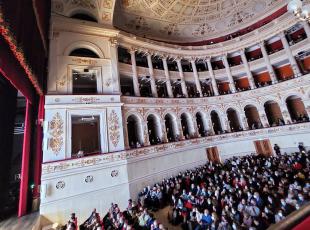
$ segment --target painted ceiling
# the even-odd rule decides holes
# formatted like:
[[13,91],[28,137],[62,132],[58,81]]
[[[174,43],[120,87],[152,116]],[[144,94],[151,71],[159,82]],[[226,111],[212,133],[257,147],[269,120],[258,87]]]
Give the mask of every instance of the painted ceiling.
[[227,35],[249,26],[269,16],[287,4],[287,0],[52,0],[52,8],[53,12],[70,17],[74,12],[88,13],[96,18],[99,23],[112,25],[122,30],[133,34],[139,36],[157,40],[176,43],[197,42],[219,37]]
[[126,31],[140,36],[159,40],[163,40],[175,42],[192,42],[199,41],[226,35],[250,25],[266,17],[287,4],[286,0],[120,0],[116,2],[114,17],[114,26]]

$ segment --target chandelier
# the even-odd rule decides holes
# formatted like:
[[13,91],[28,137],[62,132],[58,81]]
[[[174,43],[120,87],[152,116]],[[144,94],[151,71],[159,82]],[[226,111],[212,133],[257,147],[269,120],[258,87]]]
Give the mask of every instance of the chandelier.
[[[298,19],[302,21],[306,21],[310,22],[310,4],[304,5],[302,0],[290,0],[287,6],[287,10],[290,12],[294,13],[294,14]],[[303,2],[307,2],[309,1],[305,1]]]

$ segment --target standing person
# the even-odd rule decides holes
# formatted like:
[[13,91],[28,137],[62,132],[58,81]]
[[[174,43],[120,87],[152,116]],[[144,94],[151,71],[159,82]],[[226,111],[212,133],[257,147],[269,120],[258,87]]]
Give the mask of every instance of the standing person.
[[274,146],[274,150],[277,156],[279,156],[281,153],[280,148],[276,143]]

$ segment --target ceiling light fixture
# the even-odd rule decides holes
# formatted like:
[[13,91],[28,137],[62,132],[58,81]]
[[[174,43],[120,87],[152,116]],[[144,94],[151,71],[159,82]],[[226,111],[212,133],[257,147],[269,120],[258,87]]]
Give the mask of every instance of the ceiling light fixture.
[[304,5],[303,6],[303,1],[299,0],[290,0],[287,6],[287,10],[295,15],[298,19],[302,21],[306,21],[310,22],[310,4]]

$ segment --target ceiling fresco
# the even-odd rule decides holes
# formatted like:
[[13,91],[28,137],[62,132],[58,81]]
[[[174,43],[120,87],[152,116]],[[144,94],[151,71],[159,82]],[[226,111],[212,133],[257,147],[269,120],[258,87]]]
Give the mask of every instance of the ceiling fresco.
[[131,33],[144,37],[160,40],[178,42],[194,42],[225,35],[250,25],[261,19],[271,14],[282,7],[286,5],[286,0],[120,0],[116,2],[114,17],[114,26]]

